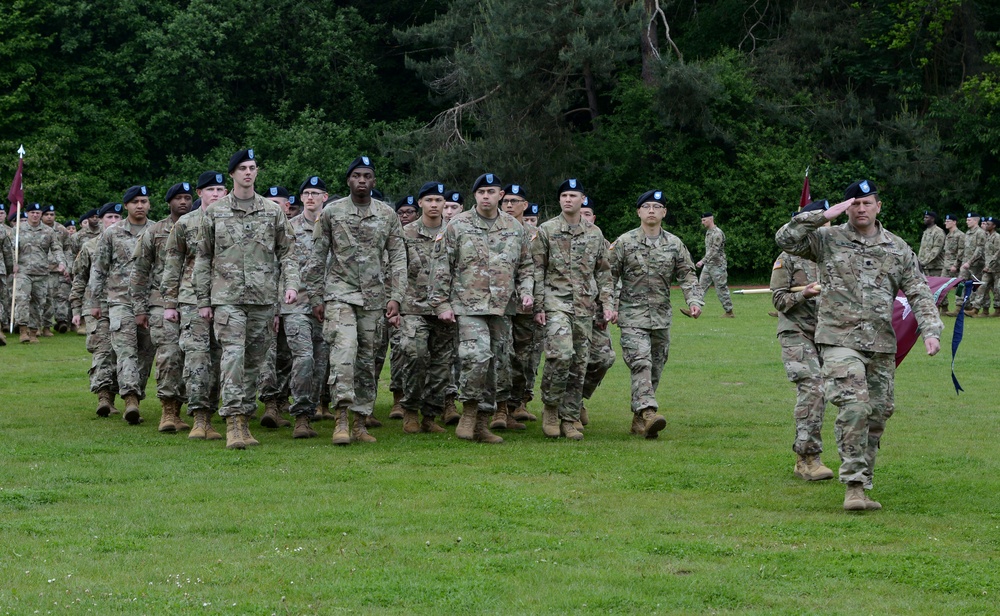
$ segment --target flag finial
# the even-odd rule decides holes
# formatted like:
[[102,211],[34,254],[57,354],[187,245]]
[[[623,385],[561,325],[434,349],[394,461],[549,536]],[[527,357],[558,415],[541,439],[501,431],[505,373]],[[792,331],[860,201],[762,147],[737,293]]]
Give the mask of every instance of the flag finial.
[[22,158],[24,157],[25,151],[22,143],[17,151],[21,159]]

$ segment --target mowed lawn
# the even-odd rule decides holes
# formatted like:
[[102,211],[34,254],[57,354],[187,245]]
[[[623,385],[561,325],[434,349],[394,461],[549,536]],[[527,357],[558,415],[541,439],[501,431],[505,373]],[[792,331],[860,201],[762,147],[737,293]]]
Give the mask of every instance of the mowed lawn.
[[[253,429],[262,446],[244,451],[226,451],[223,442],[189,442],[185,435],[157,434],[159,412],[151,382],[140,427],[96,417],[86,375],[89,362],[82,337],[66,334],[29,347],[12,342],[0,351],[0,614],[43,614],[628,613],[889,614],[995,613],[1000,596],[1000,450],[997,401],[1000,319],[969,319],[956,370],[966,393],[956,397],[949,374],[952,319],[947,319],[942,355],[928,359],[919,344],[896,373],[896,414],[888,425],[876,471],[875,497],[885,510],[849,514],[842,510],[843,486],[835,481],[808,484],[792,477],[793,387],[785,378],[767,296],[734,296],[736,320],[724,320],[712,290],[704,317],[696,321],[677,316],[659,399],[669,424],[657,442],[630,437],[628,370],[620,358],[591,402],[585,442],[546,441],[537,422],[499,446],[472,444],[448,435],[402,435],[400,422],[389,422],[386,368],[376,412],[386,423],[373,446],[332,447],[330,422],[319,423],[320,438],[295,441],[290,430]],[[838,467],[831,406],[825,431],[827,465]]]

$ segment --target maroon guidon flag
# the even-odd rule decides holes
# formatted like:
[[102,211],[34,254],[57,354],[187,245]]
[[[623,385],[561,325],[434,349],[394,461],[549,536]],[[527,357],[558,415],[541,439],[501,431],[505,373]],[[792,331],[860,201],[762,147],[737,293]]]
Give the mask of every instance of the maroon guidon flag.
[[800,210],[808,204],[812,202],[810,190],[810,184],[808,175],[809,171],[808,166],[805,175],[804,182],[802,192],[800,197],[800,201],[799,208]]
[[[11,206],[8,218],[9,219],[19,214],[21,206],[23,205],[24,192],[23,187],[23,154],[19,159],[19,163],[8,193],[8,200]],[[23,152],[23,145],[20,151]]]
[[[900,291],[896,297],[893,313],[892,324],[897,340],[897,348],[895,358],[896,367],[900,364],[914,345],[918,337],[918,326],[907,298]],[[947,296],[948,292],[962,280],[957,278],[935,277],[927,277],[927,281],[934,299],[935,305],[939,305]]]

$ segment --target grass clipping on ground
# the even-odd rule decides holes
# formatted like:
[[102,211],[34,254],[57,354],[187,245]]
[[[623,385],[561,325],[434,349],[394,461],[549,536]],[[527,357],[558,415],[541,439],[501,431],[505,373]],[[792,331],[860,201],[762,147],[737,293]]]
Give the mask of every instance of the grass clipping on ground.
[[[767,296],[735,296],[737,319],[725,320],[711,291],[705,315],[697,321],[676,316],[670,356],[657,396],[668,425],[656,442],[630,437],[629,380],[613,328],[618,361],[588,406],[591,420],[583,443],[546,440],[537,421],[496,447],[459,441],[453,434],[403,436],[400,422],[389,422],[385,368],[376,413],[387,425],[374,431],[379,443],[338,448],[331,445],[332,422],[320,422],[318,439],[292,440],[290,429],[270,431],[251,424],[262,446],[244,451],[225,451],[223,442],[190,442],[184,434],[160,435],[153,382],[142,406],[145,424],[130,428],[118,417],[98,419],[88,385],[84,337],[68,335],[0,349],[4,370],[0,440],[1,613],[196,614],[463,613],[803,613],[994,612],[998,553],[996,353],[1000,321],[969,319],[957,367],[966,392],[957,398],[950,380],[948,351],[929,359],[918,344],[896,374],[896,411],[882,440],[873,493],[885,510],[851,515],[841,510],[844,489],[836,480],[809,484],[793,478],[793,386],[785,378]],[[824,462],[837,469],[833,407],[827,407]],[[952,319],[947,319],[942,349],[950,349]]]

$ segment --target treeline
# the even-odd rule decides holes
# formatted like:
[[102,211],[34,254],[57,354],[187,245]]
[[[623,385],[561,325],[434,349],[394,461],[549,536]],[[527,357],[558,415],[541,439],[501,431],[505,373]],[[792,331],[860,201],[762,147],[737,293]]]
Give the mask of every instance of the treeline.
[[702,243],[699,213],[711,209],[727,233],[731,268],[753,276],[768,268],[774,256],[773,232],[795,209],[807,165],[815,197],[837,198],[848,182],[864,176],[883,186],[884,219],[890,228],[915,241],[921,210],[1000,212],[1000,4],[983,0],[879,0],[864,3],[836,0],[569,0],[376,0],[329,2],[303,0],[15,0],[0,15],[0,187],[6,193],[20,142],[26,147],[26,199],[57,204],[66,218],[119,196],[125,187],[142,181],[158,192],[209,167],[220,168],[237,147],[255,147],[262,161],[260,183],[293,186],[316,172],[336,187],[346,164],[362,151],[376,157],[382,190],[399,197],[431,178],[463,188],[485,168],[526,185],[532,198],[555,213],[555,186],[568,175],[584,179],[609,238],[634,225],[634,196],[653,186],[670,195],[669,226],[697,253]]

